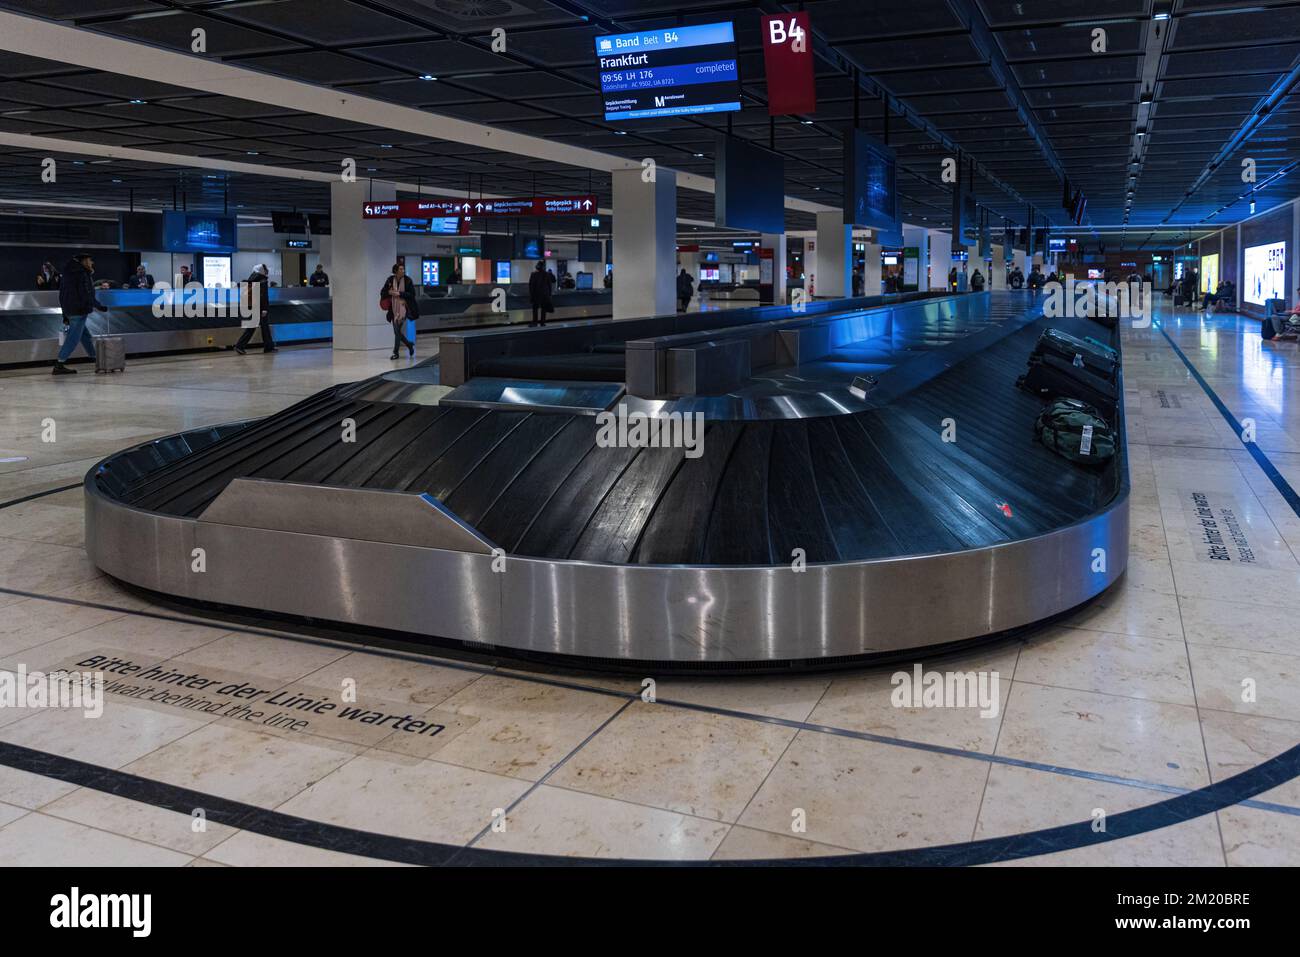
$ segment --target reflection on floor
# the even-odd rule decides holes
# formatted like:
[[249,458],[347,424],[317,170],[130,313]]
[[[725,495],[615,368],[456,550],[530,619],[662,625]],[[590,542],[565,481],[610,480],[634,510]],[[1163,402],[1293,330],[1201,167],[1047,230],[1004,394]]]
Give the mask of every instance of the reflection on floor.
[[[658,677],[649,703],[639,679],[501,669],[295,640],[152,607],[98,575],[83,556],[80,491],[74,490],[0,508],[0,669],[44,669],[117,659],[143,667],[109,676],[117,684],[98,720],[59,709],[0,709],[0,742],[319,822],[421,841],[548,854],[675,859],[795,857],[946,846],[1116,816],[1243,772],[1300,743],[1300,640],[1293,617],[1300,582],[1300,519],[1249,454],[1158,329],[1125,330],[1133,498],[1132,557],[1124,582],[1069,620],[1030,637],[924,665],[930,670],[998,672],[996,705],[986,718],[975,708],[893,707],[893,668],[828,675],[711,680]],[[0,374],[0,503],[72,484],[100,455],[150,437],[277,410],[332,382],[352,380],[392,366],[386,357],[304,348],[239,358],[229,355],[133,361],[125,376],[53,379],[43,371]],[[0,864],[382,864],[362,845],[325,849],[212,822],[197,830],[191,815],[0,764]],[[1262,343],[1254,319],[1165,315],[1164,329],[1236,417],[1253,419],[1259,448],[1292,486],[1300,487],[1300,358],[1295,343]],[[1300,781],[1291,779],[1241,804],[1127,838],[1022,859],[1018,864],[1300,864]],[[1207,515],[1237,531],[1217,551],[1201,523]],[[251,696],[232,708],[232,687]]]

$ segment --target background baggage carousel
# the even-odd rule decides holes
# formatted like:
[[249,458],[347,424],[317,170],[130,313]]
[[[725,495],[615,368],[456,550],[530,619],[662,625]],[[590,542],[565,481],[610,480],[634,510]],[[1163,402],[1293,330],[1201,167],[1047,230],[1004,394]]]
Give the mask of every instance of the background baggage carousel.
[[[653,401],[622,396],[628,407],[705,413],[701,455],[688,458],[682,448],[601,447],[593,413],[621,397],[587,382],[587,407],[562,411],[524,399],[449,404],[458,393],[437,389],[438,363],[329,389],[263,420],[188,433],[114,455],[87,474],[87,547],[100,568],[128,582],[173,596],[530,655],[564,655],[632,668],[650,662],[707,670],[841,663],[866,657],[909,654],[1030,625],[1091,599],[1122,574],[1127,558],[1127,471],[1124,448],[1103,468],[1081,468],[1054,455],[1033,438],[1032,424],[1043,403],[1013,386],[1046,322],[1028,294],[999,292],[869,309],[875,333],[796,367],[765,367],[728,394]],[[1052,326],[1118,343],[1116,333],[1088,320],[1053,319]],[[868,372],[878,383],[866,396],[853,396],[846,386]],[[608,366],[613,323],[601,327],[599,353]],[[525,387],[530,358],[506,365]]]

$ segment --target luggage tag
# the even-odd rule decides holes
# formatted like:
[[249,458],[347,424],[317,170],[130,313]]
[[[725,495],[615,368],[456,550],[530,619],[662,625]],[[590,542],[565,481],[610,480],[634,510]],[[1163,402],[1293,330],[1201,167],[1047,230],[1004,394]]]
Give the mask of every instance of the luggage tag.
[[1090,455],[1093,436],[1093,425],[1085,425],[1082,430],[1079,452],[1080,455]]
[[1084,368],[1085,364],[1081,353],[1076,353],[1072,362],[1073,366],[1080,368]]

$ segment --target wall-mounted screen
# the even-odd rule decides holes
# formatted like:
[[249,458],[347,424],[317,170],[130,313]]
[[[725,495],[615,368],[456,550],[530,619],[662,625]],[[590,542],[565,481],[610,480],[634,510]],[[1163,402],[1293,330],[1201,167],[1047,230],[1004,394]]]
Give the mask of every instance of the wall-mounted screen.
[[1090,280],[1100,280],[1104,278],[1103,270],[1099,268],[1087,268],[1087,278]]
[[436,286],[440,285],[440,263],[438,259],[424,258],[421,264],[421,280],[423,285],[428,286]]
[[119,214],[119,250],[124,251],[151,251],[163,249],[163,216],[153,213],[138,213],[124,212]]
[[508,284],[511,280],[511,262],[507,259],[505,260],[499,260],[495,262],[495,282]]
[[538,260],[544,258],[545,248],[544,238],[539,236],[528,236],[517,234],[514,238],[514,253],[513,258]]
[[610,121],[689,114],[737,111],[741,110],[739,77],[733,23],[722,22],[704,25],[672,27],[659,30],[595,37],[598,71],[604,106],[604,119]]
[[292,235],[303,235],[308,232],[309,224],[309,218],[306,213],[296,212],[272,211],[271,215],[274,232]]
[[1286,243],[1282,242],[1244,248],[1243,263],[1243,297],[1246,301],[1263,306],[1268,299],[1286,299],[1285,280]]
[[237,251],[237,229],[234,217],[179,211],[164,211],[163,216],[163,250],[170,252],[206,251],[233,253]]
[[719,267],[701,267],[699,271],[699,277],[700,281],[711,281],[716,282],[719,278]]
[[203,285],[208,288],[232,288],[232,261],[230,256],[220,256],[206,255],[201,257],[201,273]]
[[844,214],[845,224],[878,229],[892,233],[901,227],[898,215],[895,151],[861,130],[846,131],[844,142]]
[[308,215],[310,231],[313,236],[331,235],[331,217],[327,214],[320,214],[312,213]]
[[581,290],[591,290],[593,287],[593,278],[592,273],[584,271],[577,273],[575,279],[576,285],[576,289]]
[[1219,255],[1216,253],[1202,256],[1200,262],[1200,278],[1201,292],[1213,292],[1217,287],[1219,280]]
[[762,233],[781,233],[785,232],[784,189],[784,157],[743,139],[719,134],[715,151],[715,224],[720,227],[750,230]]
[[586,263],[593,262],[600,262],[602,254],[602,243],[597,240],[580,240],[578,243],[577,253],[576,257],[578,261]]

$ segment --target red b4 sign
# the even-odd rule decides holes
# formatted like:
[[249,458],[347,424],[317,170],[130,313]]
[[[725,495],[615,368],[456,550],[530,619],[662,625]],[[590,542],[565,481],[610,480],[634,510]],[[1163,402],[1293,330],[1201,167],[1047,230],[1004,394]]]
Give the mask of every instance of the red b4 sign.
[[816,107],[815,76],[810,29],[810,14],[805,12],[762,16],[762,33],[770,116],[815,113]]

